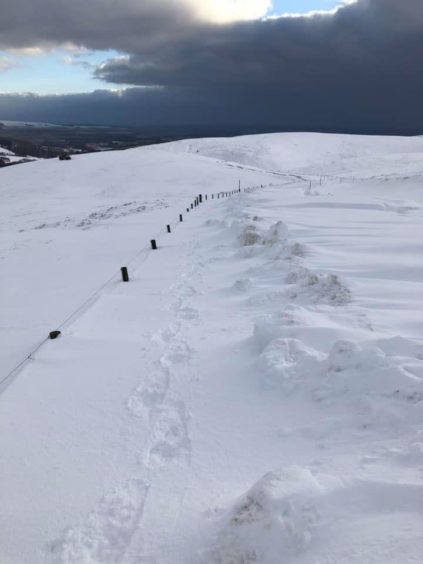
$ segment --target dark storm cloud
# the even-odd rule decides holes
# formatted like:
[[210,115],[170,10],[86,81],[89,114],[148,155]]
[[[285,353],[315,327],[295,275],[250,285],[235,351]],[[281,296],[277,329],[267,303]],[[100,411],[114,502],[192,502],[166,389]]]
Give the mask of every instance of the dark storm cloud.
[[[118,115],[128,122],[171,122],[209,123],[266,124],[283,128],[394,132],[423,130],[422,100],[423,96],[423,0],[360,0],[339,10],[335,15],[258,21],[220,26],[188,22],[182,18],[169,24],[170,2],[161,33],[137,37],[128,33],[126,40],[131,46],[128,57],[110,61],[96,70],[97,77],[114,84],[159,85],[164,89],[160,91],[130,90],[123,96],[101,94],[103,103],[98,106],[91,103],[95,96],[54,98],[53,106],[72,107],[72,113],[92,107],[91,122],[100,120],[100,106],[104,108],[105,102],[113,119]],[[110,36],[108,47],[119,47],[122,40]],[[0,116],[3,102],[0,97]]]
[[106,90],[101,90],[85,94],[52,95],[42,96],[31,94],[16,95],[12,94],[6,94],[0,95],[0,118],[6,120],[18,120],[64,124],[79,123],[117,125],[121,124],[132,125],[175,125],[181,123],[181,112],[184,119],[188,119],[192,122],[202,123],[202,116],[210,117],[204,111],[205,105],[198,106],[200,101],[189,93],[176,90],[131,88],[118,92],[113,92]]
[[362,0],[341,10],[333,16],[317,16],[310,18],[287,18],[219,26],[203,26],[176,40],[170,39],[157,48],[151,49],[146,47],[126,60],[111,61],[97,70],[97,76],[110,82],[143,85],[175,85],[188,87],[245,86],[262,86],[266,88],[311,86],[316,82],[337,83],[341,81],[350,86],[358,81],[374,77],[389,76],[395,79],[407,76],[411,78],[421,75],[423,48],[423,0]]
[[141,47],[159,43],[173,35],[182,34],[193,22],[193,13],[188,8],[188,4],[177,0],[14,0],[2,2],[0,17],[0,49],[21,48],[37,46],[52,46],[70,43],[94,49],[107,49],[111,48],[130,52]]

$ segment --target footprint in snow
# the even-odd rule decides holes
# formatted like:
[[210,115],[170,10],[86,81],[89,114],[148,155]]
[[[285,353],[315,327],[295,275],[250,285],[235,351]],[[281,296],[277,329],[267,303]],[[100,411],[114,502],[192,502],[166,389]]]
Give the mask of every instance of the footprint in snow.
[[189,454],[190,450],[190,441],[188,433],[187,416],[185,406],[181,400],[161,406],[156,413],[156,424],[153,433],[149,455],[150,461],[155,465],[160,465],[170,460]]
[[146,414],[146,410],[162,403],[166,395],[169,385],[169,375],[167,370],[161,369],[157,369],[148,376],[148,381],[139,386],[127,401],[127,407],[135,416],[141,416]]
[[106,495],[82,523],[67,530],[61,538],[51,543],[50,548],[49,560],[54,564],[80,564],[84,561],[93,563],[120,562],[124,555],[142,516],[145,502],[148,494],[149,483],[141,479],[131,479],[127,483]]
[[200,317],[199,316],[198,310],[195,309],[190,307],[183,307],[178,310],[177,314],[180,319],[191,321],[189,320],[196,320]]
[[185,362],[189,360],[191,356],[191,349],[185,341],[175,340],[169,344],[168,350],[163,355],[160,360],[161,365],[165,367],[169,367],[175,364]]

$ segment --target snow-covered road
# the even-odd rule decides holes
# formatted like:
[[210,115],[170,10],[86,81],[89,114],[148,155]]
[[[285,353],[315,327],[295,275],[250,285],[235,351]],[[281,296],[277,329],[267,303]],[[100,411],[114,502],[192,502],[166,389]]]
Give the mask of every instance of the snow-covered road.
[[[247,156],[254,154],[253,170],[216,161],[217,155],[184,155],[186,147],[146,150],[139,160],[161,160],[151,178],[169,175],[163,161],[184,159],[180,169],[191,191],[160,198],[168,207],[145,215],[146,226],[136,226],[146,241],[156,221],[178,216],[182,198],[200,192],[210,197],[171,232],[159,235],[159,251],[144,250],[131,267],[129,284],[113,280],[83,314],[66,326],[60,339],[47,342],[0,396],[1,462],[0,560],[16,564],[113,564],[249,564],[365,564],[417,563],[423,553],[423,350],[420,311],[423,304],[423,261],[420,242],[423,219],[421,180],[411,156],[402,169],[404,147],[397,140],[399,158],[394,176],[372,173],[362,180],[357,172],[341,182],[336,169],[320,182],[317,171],[311,189],[298,162],[297,173],[284,177],[257,170],[259,154],[267,154],[265,165],[275,171],[276,136],[268,136],[274,152],[263,149],[263,139],[245,138],[233,149],[226,148],[227,159],[244,167]],[[117,249],[134,238],[135,227],[125,219],[112,217],[109,225],[81,231],[88,250],[79,251],[88,260],[110,228],[111,260],[117,261]],[[240,173],[245,186],[265,186],[222,200],[210,199],[211,192],[232,185]],[[55,253],[66,237],[67,227],[48,227]],[[209,167],[210,184],[204,188],[190,166]],[[215,148],[218,141],[198,141],[188,148],[204,152],[203,142]],[[35,254],[42,245],[36,237],[27,243]],[[101,275],[112,264],[97,256]],[[222,139],[220,160],[229,141]],[[22,335],[35,334],[33,324]],[[20,310],[12,300],[10,311]]]

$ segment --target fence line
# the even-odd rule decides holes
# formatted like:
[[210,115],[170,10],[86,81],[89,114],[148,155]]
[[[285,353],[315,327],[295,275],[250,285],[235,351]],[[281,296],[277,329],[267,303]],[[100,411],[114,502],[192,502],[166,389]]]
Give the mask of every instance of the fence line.
[[[57,330],[63,329],[88,310],[104,289],[116,279],[117,279],[120,271],[115,271],[104,283],[93,291],[87,299],[72,312],[57,326]],[[212,198],[209,200],[206,194],[204,200],[200,195],[195,197],[194,201],[191,205],[191,209],[187,207],[187,212],[193,211],[199,204],[212,199],[218,199],[231,196],[242,193],[249,193],[260,188],[264,188],[264,185],[248,187],[241,190],[239,182],[239,188],[228,192],[224,191],[211,194]],[[47,335],[26,357],[9,371],[0,381],[0,393],[6,388],[5,384],[15,376],[33,356],[51,337]],[[135,254],[127,261],[126,265],[132,264],[141,254],[146,253],[144,259],[136,266],[137,271],[148,259],[150,255],[150,247],[147,243]],[[168,230],[161,229],[154,237],[154,239],[165,233],[169,233]],[[182,223],[180,214],[180,219],[173,224],[169,224],[173,229]]]

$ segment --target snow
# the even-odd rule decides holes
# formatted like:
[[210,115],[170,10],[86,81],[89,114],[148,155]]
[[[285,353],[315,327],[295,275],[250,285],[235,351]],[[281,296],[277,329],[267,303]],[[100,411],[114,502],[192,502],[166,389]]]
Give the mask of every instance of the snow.
[[[423,350],[421,314],[423,298],[422,220],[423,138],[385,138],[297,133],[186,141],[119,152],[75,156],[70,162],[46,160],[1,170],[2,203],[1,379],[41,342],[42,346],[2,384],[0,419],[0,508],[0,561],[30,564],[154,564],[318,564],[391,564],[420,562],[423,551]],[[209,197],[187,214],[186,209],[199,192]],[[240,179],[243,191],[218,200],[210,195],[235,190]],[[43,342],[49,331],[61,327],[61,338]],[[121,282],[119,268],[128,265],[130,283]],[[157,238],[158,251],[150,250],[151,238]]]
[[0,146],[0,155],[5,156],[14,156],[14,154],[13,152],[9,150],[4,147]]
[[23,161],[23,159],[25,159],[24,163],[25,162],[37,160],[35,157],[25,157],[17,156],[16,154],[9,150],[4,147],[0,146],[0,158],[3,157],[1,156],[6,157],[8,163],[19,163]]

